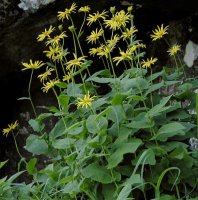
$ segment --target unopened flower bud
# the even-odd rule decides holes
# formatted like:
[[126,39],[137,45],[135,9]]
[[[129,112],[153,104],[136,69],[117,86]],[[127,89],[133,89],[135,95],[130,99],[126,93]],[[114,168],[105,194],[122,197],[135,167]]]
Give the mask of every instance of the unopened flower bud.
[[110,11],[113,15],[114,14],[116,10],[115,5],[114,7],[110,7]]
[[128,12],[132,12],[133,8],[133,6],[129,6],[127,10]]
[[62,24],[58,26],[58,28],[62,33],[63,27],[63,25]]
[[68,29],[72,32],[74,32],[75,29],[73,25],[71,26],[69,26]]

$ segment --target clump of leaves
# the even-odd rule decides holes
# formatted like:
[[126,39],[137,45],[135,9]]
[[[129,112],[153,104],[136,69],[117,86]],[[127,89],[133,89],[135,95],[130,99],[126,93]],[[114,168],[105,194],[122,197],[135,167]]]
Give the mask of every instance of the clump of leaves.
[[[110,200],[141,199],[191,199],[198,196],[197,190],[198,184],[198,160],[197,145],[189,147],[189,139],[196,141],[197,134],[196,121],[196,115],[191,112],[196,106],[196,96],[194,91],[197,85],[197,79],[187,79],[183,77],[183,66],[178,65],[180,61],[177,53],[181,50],[179,45],[171,47],[168,51],[170,56],[174,57],[176,64],[175,68],[165,68],[158,72],[153,72],[152,67],[157,62],[157,58],[152,58],[143,59],[145,54],[142,50],[146,47],[141,41],[136,39],[135,33],[138,31],[133,24],[134,15],[130,6],[127,11],[116,11],[114,7],[110,9],[110,14],[106,11],[91,14],[86,18],[87,13],[91,9],[87,6],[81,7],[78,11],[85,13],[81,28],[77,31],[71,16],[76,12],[77,8],[75,3],[70,8],[58,13],[59,20],[68,20],[67,24],[71,23],[69,30],[74,42],[74,53],[69,53],[69,49],[65,49],[64,41],[67,36],[60,25],[61,34],[52,36],[56,29],[51,26],[38,36],[39,41],[46,40],[46,45],[49,49],[45,51],[46,55],[50,60],[46,63],[38,61],[27,63],[23,63],[24,69],[32,69],[30,84],[34,70],[40,70],[46,64],[46,71],[38,76],[43,84],[43,92],[53,91],[59,106],[45,107],[46,112],[38,115],[31,99],[30,88],[28,97],[33,107],[36,117],[28,122],[35,132],[27,137],[25,149],[35,155],[45,155],[48,159],[45,168],[37,170],[37,158],[34,157],[26,163],[26,170],[33,178],[31,184],[13,184],[10,180],[2,179],[0,183],[1,187],[0,195],[5,198],[14,199],[21,199],[21,194],[26,199],[89,199],[93,200],[100,199]],[[87,41],[98,46],[89,48],[89,54],[95,57],[93,62],[81,46],[81,40],[87,19],[87,26],[99,25],[87,38]],[[155,41],[164,37],[168,32],[168,27],[162,26],[153,31],[151,38]],[[102,61],[104,67],[93,74],[89,72],[90,65]],[[45,127],[47,118],[56,117],[57,121],[52,130],[48,131]],[[171,94],[164,92],[171,87],[177,87],[176,91]],[[118,67],[122,68],[120,76],[116,72]],[[81,77],[81,83],[75,81]],[[105,88],[109,89],[101,92]]]

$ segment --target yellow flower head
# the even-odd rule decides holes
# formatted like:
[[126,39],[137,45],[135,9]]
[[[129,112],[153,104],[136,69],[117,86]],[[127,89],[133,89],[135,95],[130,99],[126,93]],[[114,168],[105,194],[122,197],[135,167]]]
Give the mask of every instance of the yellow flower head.
[[5,135],[7,137],[9,133],[13,131],[14,130],[19,126],[18,121],[13,122],[15,123],[8,124],[8,128],[3,129],[3,135]]
[[49,38],[47,42],[46,41],[46,45],[50,45],[49,44],[54,46],[59,45],[61,40],[62,40],[66,37],[68,36],[64,33],[66,32],[63,32],[59,35],[53,37],[55,38]]
[[78,11],[79,12],[84,12],[85,13],[90,11],[90,7],[88,6],[83,6],[85,7],[81,7]]
[[99,50],[101,51],[96,54],[100,57],[105,56],[107,58],[108,58],[110,54],[113,49],[113,47],[111,47],[107,45],[108,46],[102,45],[101,45],[98,50]]
[[109,27],[110,29],[115,30],[120,29],[122,27],[126,27],[126,23],[128,23],[130,19],[130,15],[123,10],[120,11],[115,13],[112,18],[108,20],[104,20],[104,24],[107,25],[104,27]]
[[37,40],[38,41],[42,41],[46,38],[49,38],[51,33],[55,30],[55,28],[51,26],[50,26],[48,30],[46,28],[43,33],[42,31],[42,33],[38,35]]
[[168,34],[167,29],[168,31],[168,26],[164,27],[163,23],[160,28],[159,26],[156,27],[158,28],[152,31],[154,33],[150,35],[150,36],[153,42],[154,41],[155,41],[162,38],[164,35]]
[[97,21],[99,19],[105,19],[107,16],[107,11],[102,11],[102,13],[99,13],[97,10],[97,12],[93,14],[89,14],[89,16],[87,18],[88,23],[86,24],[89,26],[93,23]]
[[44,51],[45,54],[46,52],[46,55],[48,58],[53,60],[53,62],[55,58],[58,54],[59,50],[59,46],[49,46],[49,50],[48,51]]
[[60,82],[59,80],[51,80],[45,84],[43,85],[45,86],[40,89],[44,90],[42,91],[47,93],[49,89],[53,88],[57,83],[61,83]]
[[113,47],[115,46],[120,39],[120,38],[116,33],[113,38],[109,40],[107,40],[107,42],[108,46]]
[[135,27],[136,26],[132,26],[132,27],[129,28],[131,29],[126,28],[126,30],[122,33],[122,37],[124,41],[125,40],[129,38],[131,38],[131,37],[134,33],[138,31]]
[[74,53],[73,52],[74,59],[71,60],[67,62],[67,70],[69,70],[74,67],[80,67],[85,61],[86,56],[85,58],[85,56],[77,57],[78,56]]
[[58,17],[57,15],[58,19],[59,20],[63,21],[65,19],[69,19],[69,15],[70,17],[71,13],[75,13],[76,7],[77,7],[75,3],[73,3],[70,8],[71,9],[65,9],[65,11],[61,12],[60,10],[58,13]]
[[89,50],[89,54],[94,56],[95,55],[102,51],[102,46],[96,48],[92,48]]
[[181,51],[181,45],[175,45],[171,47],[167,52],[168,52],[170,56],[174,56],[175,55],[180,51]]
[[45,72],[42,74],[38,75],[38,77],[42,83],[43,82],[46,80],[47,80],[47,79],[52,73],[51,72],[55,70],[56,69],[54,69],[47,67]]
[[152,65],[156,63],[158,59],[156,58],[152,58],[152,56],[149,60],[148,57],[146,61],[144,59],[142,62],[142,67],[145,68],[150,68],[151,66]]
[[30,63],[26,63],[22,62],[22,65],[25,67],[21,70],[23,71],[29,69],[30,69],[34,70],[39,68],[43,66],[45,64],[41,61],[37,61],[33,62],[30,58]]
[[78,110],[80,107],[84,108],[82,107],[87,107],[85,108],[90,107],[92,106],[92,101],[93,101],[95,96],[91,97],[90,98],[89,90],[88,93],[83,97],[85,98],[78,98],[77,106]]
[[72,78],[72,73],[74,72],[71,71],[69,72],[65,75],[64,75],[62,80],[67,82],[68,84],[69,82]]
[[131,49],[127,49],[124,53],[124,51],[120,51],[120,56],[115,57],[114,56],[113,61],[118,63],[115,64],[118,65],[121,61],[128,60],[132,60],[132,54],[130,50]]
[[91,41],[92,45],[94,43],[96,43],[96,42],[99,38],[100,37],[102,36],[103,32],[102,28],[101,30],[100,28],[99,32],[97,28],[96,30],[91,32],[91,35],[87,37],[87,40],[89,44]]

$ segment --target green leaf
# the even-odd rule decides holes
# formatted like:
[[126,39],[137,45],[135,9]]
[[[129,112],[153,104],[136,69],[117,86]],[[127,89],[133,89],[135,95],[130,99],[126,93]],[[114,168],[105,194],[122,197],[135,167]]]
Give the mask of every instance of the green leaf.
[[102,129],[103,131],[107,129],[108,123],[107,119],[104,117],[103,116],[99,117],[96,115],[91,115],[87,118],[86,123],[86,127],[89,132],[95,134],[97,134],[101,133]]
[[70,138],[66,138],[64,139],[58,139],[52,142],[52,146],[56,149],[66,149],[70,147],[72,146],[70,145],[73,145],[75,141],[75,139]]
[[122,104],[123,100],[126,96],[127,95],[117,94],[113,97],[112,102],[113,107],[114,106]]
[[157,116],[162,112],[170,108],[170,106],[166,107],[165,106],[169,101],[172,96],[173,95],[169,95],[171,96],[165,97],[161,100],[159,104],[158,104],[148,111],[148,115],[151,116]]
[[147,81],[143,78],[140,77],[136,78],[134,78],[130,79],[126,77],[121,80],[121,84],[122,92],[124,92],[128,91],[132,89],[132,90],[136,89],[139,93],[141,89],[142,90],[147,89],[149,84],[148,85],[148,81]]
[[89,165],[82,170],[82,174],[85,178],[89,178],[95,181],[105,184],[111,183],[117,180],[120,180],[120,174],[116,172],[112,172],[113,174],[112,173],[111,175],[111,171],[107,169],[103,166],[101,166],[97,163],[93,163]]
[[139,139],[131,139],[131,140],[125,143],[121,143],[116,145],[114,148],[116,149],[109,157],[108,159],[107,157],[108,165],[108,169],[110,169],[116,167],[123,159],[123,155],[129,153],[135,153],[137,149],[142,143],[143,142]]
[[29,124],[33,129],[34,131],[38,132],[42,131],[45,125],[39,121],[38,120],[30,119],[28,123],[29,123]]
[[111,200],[115,198],[114,195],[116,189],[114,185],[112,184],[103,184],[102,187],[102,191],[104,198],[104,200]]
[[132,95],[127,97],[129,99],[131,99],[135,101],[144,101],[145,99],[145,97],[140,96],[136,95]]
[[0,162],[0,170],[8,161],[7,159],[6,161]]
[[[145,164],[151,165],[155,165],[156,163],[155,154],[153,150],[151,148],[150,150],[147,154],[146,159],[141,161],[140,164],[142,164],[147,165]],[[142,154],[142,151],[137,157],[137,158],[132,161],[132,164],[135,165],[136,165],[139,159]]]
[[150,128],[154,126],[155,125],[153,120],[152,122],[151,119],[147,116],[145,112],[140,113],[135,119],[134,117],[134,120],[130,123],[126,124],[126,127],[135,129],[139,129]]
[[61,82],[54,84],[60,88],[64,89],[67,88],[67,84],[64,82]]
[[31,135],[27,138],[26,143],[26,144],[24,148],[28,151],[36,155],[39,155],[47,153],[48,149],[48,145],[44,139],[42,139],[39,137],[35,135]]
[[66,130],[65,125],[64,119],[61,118],[56,124],[52,130],[50,131],[49,136],[51,138],[56,138],[63,135],[65,130]]
[[184,129],[185,131],[185,128],[181,123],[177,122],[170,122],[172,123],[167,123],[169,124],[164,125],[160,128],[155,136],[150,139],[153,140],[165,141],[170,137],[177,135],[183,135],[185,134]]
[[70,97],[64,94],[61,94],[61,96],[60,94],[58,98],[59,104],[63,109],[64,112],[67,112],[68,110],[68,106],[70,98]]
[[34,158],[30,160],[26,166],[26,169],[30,175],[32,175],[37,171],[36,167],[35,167],[37,162],[37,158]]

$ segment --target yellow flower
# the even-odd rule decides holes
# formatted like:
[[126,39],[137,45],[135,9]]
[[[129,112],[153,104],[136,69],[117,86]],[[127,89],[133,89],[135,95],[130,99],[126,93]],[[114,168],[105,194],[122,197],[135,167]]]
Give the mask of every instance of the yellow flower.
[[45,84],[44,83],[44,87],[42,87],[43,92],[46,92],[47,93],[49,89],[53,88],[57,83],[61,83],[60,82],[59,80],[51,80]]
[[58,20],[62,20],[63,21],[65,19],[69,19],[69,17],[72,12],[75,13],[76,7],[77,7],[75,3],[73,3],[70,8],[71,9],[65,9],[65,11],[61,12],[60,10],[58,13],[58,17],[57,15],[58,19]]
[[46,37],[50,37],[50,34],[56,29],[54,27],[50,26],[48,30],[46,28],[43,33],[42,31],[42,33],[38,35],[37,40],[38,41],[43,41]]
[[79,12],[84,12],[85,13],[90,11],[90,7],[88,6],[83,6],[85,7],[81,7],[78,11]]
[[62,80],[65,81],[67,81],[69,84],[69,82],[72,78],[72,71],[69,72],[65,75],[64,75]]
[[156,58],[152,58],[152,56],[149,60],[148,57],[146,61],[144,59],[142,62],[142,67],[145,68],[150,68],[151,66],[152,65],[156,63],[158,59]]
[[46,45],[50,45],[49,44],[54,46],[59,45],[61,40],[62,40],[66,37],[68,36],[64,33],[66,32],[62,32],[61,34],[56,36],[53,38],[49,38],[47,42],[46,41]]
[[132,27],[129,28],[131,29],[126,28],[126,29],[122,34],[122,36],[123,40],[127,40],[126,39],[131,37],[134,33],[138,31],[135,27],[136,26],[132,26]]
[[89,26],[93,23],[97,21],[99,19],[105,19],[107,15],[107,11],[102,11],[102,13],[99,13],[97,10],[97,12],[93,14],[89,14],[89,16],[87,18],[88,23],[86,24]]
[[175,45],[171,47],[167,52],[168,52],[170,56],[174,56],[175,55],[180,51],[181,51],[181,45]]
[[43,66],[45,64],[41,61],[35,61],[33,64],[33,62],[30,58],[30,63],[26,63],[22,62],[22,65],[25,67],[21,70],[23,71],[29,69],[30,69],[34,70],[39,68]]
[[116,33],[113,38],[109,40],[107,40],[107,42],[108,46],[112,47],[115,46],[120,39],[120,38]]
[[91,107],[92,105],[92,103],[91,103],[94,99],[95,96],[91,97],[90,98],[89,90],[88,93],[83,97],[85,98],[78,98],[77,106],[78,110],[81,106],[82,108],[84,107],[88,108],[86,107]]
[[95,55],[100,52],[102,51],[102,46],[96,48],[92,48],[89,50],[89,54],[94,56]]
[[44,51],[45,54],[46,52],[46,56],[54,61],[54,60],[57,55],[59,51],[59,46],[49,46],[49,51]]
[[50,73],[55,70],[56,69],[54,69],[47,67],[45,72],[42,74],[38,75],[38,77],[42,83],[43,82],[46,80],[47,80],[48,76],[49,76],[53,73]]
[[99,49],[101,51],[96,54],[101,57],[102,56],[106,56],[104,57],[108,58],[113,48],[112,48],[109,46],[101,45]]
[[99,32],[97,28],[96,30],[91,32],[91,35],[87,37],[87,40],[89,44],[91,41],[92,44],[97,42],[95,41],[98,40],[101,35],[102,37],[103,31],[104,30],[100,29]]
[[70,68],[78,66],[76,67],[80,67],[82,64],[82,62],[83,64],[85,60],[85,56],[77,57],[78,56],[74,53],[73,52],[74,59],[67,62],[67,70],[70,70]]
[[120,27],[125,27],[126,25],[126,23],[128,23],[130,19],[130,15],[123,10],[119,11],[121,12],[117,12],[115,15],[114,14],[112,18],[108,20],[104,20],[104,24],[107,25],[104,27],[109,27],[110,29],[115,30],[122,28]]
[[155,41],[162,38],[164,35],[168,34],[167,29],[168,31],[168,26],[164,27],[163,23],[160,28],[158,25],[156,30],[155,28],[154,32],[153,30],[152,32],[154,33],[150,35],[150,36],[153,42],[154,41]]
[[114,57],[113,60],[114,62],[118,62],[116,64],[116,67],[121,61],[128,60],[132,60],[132,55],[131,57],[132,54],[129,48],[128,51],[127,49],[124,53],[124,51],[120,51],[120,54],[121,56]]
[[9,133],[13,131],[14,130],[19,126],[18,121],[13,122],[15,123],[8,124],[8,128],[3,129],[3,135],[5,135],[7,137]]

